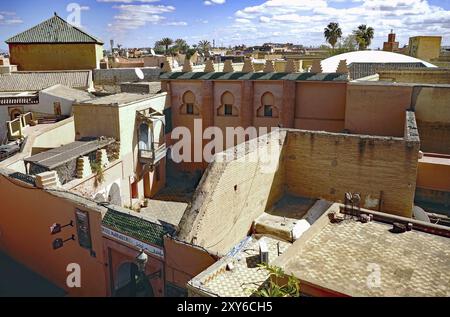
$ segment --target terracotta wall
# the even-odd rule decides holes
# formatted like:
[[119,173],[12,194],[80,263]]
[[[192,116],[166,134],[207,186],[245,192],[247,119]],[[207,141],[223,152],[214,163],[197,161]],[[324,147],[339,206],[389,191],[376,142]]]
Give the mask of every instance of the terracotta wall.
[[[269,131],[275,127],[333,131],[339,132],[343,130],[345,113],[346,97],[346,83],[318,82],[311,83],[305,82],[281,81],[182,81],[175,80],[163,84],[169,91],[174,127],[186,127],[194,136],[194,119],[203,119],[203,130],[197,132],[202,133],[208,126],[218,126],[225,133],[227,127],[248,127],[265,128]],[[237,115],[229,116],[218,115],[218,110],[222,103],[222,95],[227,92],[231,93],[234,98],[234,105]],[[181,110],[183,103],[183,95],[190,90],[195,96],[195,104],[199,111],[196,115],[183,114]],[[274,101],[274,118],[261,116],[262,99],[266,93],[272,94]],[[204,169],[207,165],[191,163],[192,164],[181,164],[182,168],[187,170]]]
[[295,125],[295,128],[306,130],[321,130],[331,132],[342,132],[344,129],[345,116],[347,83],[297,82],[296,89]]
[[[15,259],[49,280],[61,288],[66,290],[69,296],[105,296],[107,292],[105,269],[106,261],[103,254],[103,244],[101,234],[101,226],[102,212],[82,199],[78,199],[73,196],[64,196],[59,197],[55,194],[51,194],[35,188],[29,188],[23,184],[0,175],[0,197],[2,197],[2,203],[0,207],[0,249]],[[55,223],[65,225],[75,220],[75,210],[78,208],[89,213],[90,230],[95,258],[91,255],[89,250],[80,247],[77,241],[69,241],[60,250],[53,250],[52,243],[55,238],[69,238],[72,234],[77,235],[76,229],[71,227],[64,228],[61,234],[50,235],[50,226]],[[66,270],[70,263],[78,263],[81,268],[81,288],[67,288],[66,281],[69,274]]]
[[349,83],[347,87],[347,100],[345,112],[345,129],[355,134],[364,134],[373,135],[402,137],[404,129],[404,117],[405,111],[411,107],[412,99],[412,86],[372,84]]
[[[136,257],[140,254],[140,250],[126,246],[111,239],[103,237],[105,257],[109,260],[108,273],[109,277],[108,286],[109,287],[108,291],[110,296],[113,296],[116,289],[119,269],[121,265],[128,263],[136,264]],[[164,297],[164,261],[156,256],[148,255],[148,261],[145,270],[146,275],[152,275],[157,272],[161,272],[161,274],[149,280],[149,282],[153,290],[155,297]]]
[[287,190],[293,194],[305,197],[321,198],[342,203],[346,192],[356,192],[361,193],[363,208],[378,210],[381,201],[381,210],[385,212],[410,217],[413,204],[416,181],[419,145],[417,141],[408,145],[403,139],[396,139],[354,136],[344,134],[314,133],[303,131],[293,131],[288,134],[285,165]]
[[169,237],[164,237],[165,255],[165,274],[166,282],[171,283],[177,286],[185,289],[188,281],[199,274],[213,264],[217,259],[201,248],[195,247],[173,239]]

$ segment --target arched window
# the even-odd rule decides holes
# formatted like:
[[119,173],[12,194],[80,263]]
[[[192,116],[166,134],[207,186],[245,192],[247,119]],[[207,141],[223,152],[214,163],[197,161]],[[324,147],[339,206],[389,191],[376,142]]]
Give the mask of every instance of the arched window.
[[151,140],[149,134],[150,133],[148,124],[146,123],[142,123],[139,127],[139,145],[138,143],[139,150],[150,150],[151,147],[150,142]]
[[199,113],[198,108],[196,105],[196,100],[195,96],[192,91],[189,91],[185,92],[182,99],[183,103],[180,110],[181,114],[192,115],[198,115]]
[[262,117],[277,118],[279,114],[278,109],[275,105],[275,99],[272,93],[268,92],[264,93],[261,99],[261,105],[258,109],[258,114],[257,112],[258,117]]
[[218,107],[217,115],[220,116],[238,116],[238,110],[235,106],[235,99],[233,95],[233,94],[228,91],[222,95],[221,100],[221,104],[219,108]]

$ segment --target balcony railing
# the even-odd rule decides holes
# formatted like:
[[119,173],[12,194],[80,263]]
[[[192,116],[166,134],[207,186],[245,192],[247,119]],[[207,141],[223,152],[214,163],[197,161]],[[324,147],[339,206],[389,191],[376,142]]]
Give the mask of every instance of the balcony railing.
[[164,144],[157,148],[149,150],[139,150],[139,159],[140,163],[145,164],[155,165],[164,158],[165,158],[166,154],[166,145]]
[[0,97],[0,105],[19,105],[38,104],[39,102],[39,97],[40,96],[37,95],[33,96],[16,96]]

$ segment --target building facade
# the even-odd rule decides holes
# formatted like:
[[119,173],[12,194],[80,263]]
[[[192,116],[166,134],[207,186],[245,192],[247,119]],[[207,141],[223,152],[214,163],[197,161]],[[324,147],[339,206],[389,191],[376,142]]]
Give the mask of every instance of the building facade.
[[100,61],[103,57],[103,42],[88,34],[64,20],[55,13],[54,17],[47,20],[34,27],[19,34],[5,41],[9,45],[10,59],[10,63],[17,66],[19,71],[69,70],[83,70],[96,69],[100,67]]

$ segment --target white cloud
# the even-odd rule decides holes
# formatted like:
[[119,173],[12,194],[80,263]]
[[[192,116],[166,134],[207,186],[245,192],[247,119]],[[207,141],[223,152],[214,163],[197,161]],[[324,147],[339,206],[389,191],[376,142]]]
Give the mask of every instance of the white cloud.
[[225,4],[226,2],[226,0],[206,0],[208,1],[204,1],[204,5],[210,6],[212,5],[219,4],[217,5]]
[[118,14],[114,16],[114,23],[112,23],[111,28],[117,31],[121,31],[125,30],[136,29],[144,26],[148,24],[159,24],[167,18],[163,14],[175,12],[175,7],[171,6],[159,5],[151,5],[147,4],[143,5],[125,4],[121,5],[117,5],[112,7],[119,10]]
[[[431,4],[426,0],[327,0],[268,0],[261,4],[254,6],[248,6],[235,12],[234,24],[228,28],[227,39],[239,43],[246,41],[254,43],[259,39],[268,41],[295,42],[307,45],[319,45],[324,43],[323,32],[324,27],[330,22],[338,22],[343,30],[344,35],[348,34],[360,24],[366,24],[375,28],[375,36],[372,47],[374,48],[381,47],[391,29],[395,30],[397,37],[403,44],[407,43],[409,36],[420,35],[442,35],[444,39],[450,37],[450,11]],[[274,32],[280,32],[279,36],[273,37]]]
[[97,2],[104,3],[131,3],[135,2],[146,3],[151,3],[160,2],[160,0],[97,0]]
[[164,25],[173,26],[186,26],[189,24],[186,22],[182,21],[179,21],[175,22],[169,22]]
[[17,16],[18,15],[14,12],[6,11],[0,11],[0,25],[13,25],[22,24],[23,22],[23,20]]

